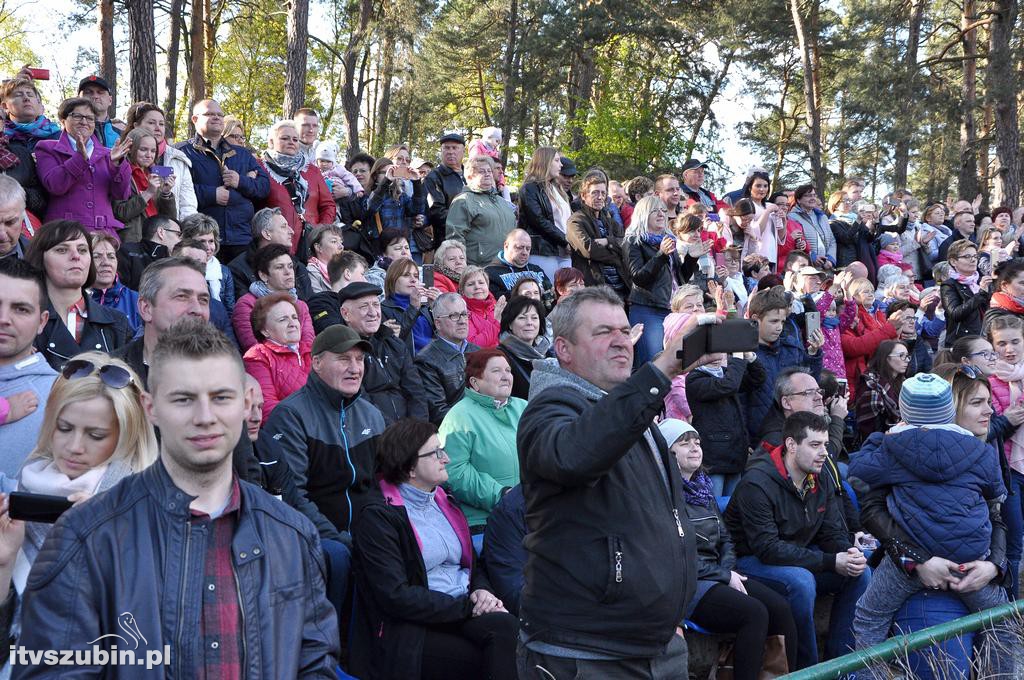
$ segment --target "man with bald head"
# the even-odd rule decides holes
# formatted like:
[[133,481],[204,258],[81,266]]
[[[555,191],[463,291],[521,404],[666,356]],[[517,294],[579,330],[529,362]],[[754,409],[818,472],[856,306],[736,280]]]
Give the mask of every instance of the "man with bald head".
[[502,250],[493,262],[485,268],[489,281],[489,287],[496,300],[504,295],[509,299],[512,290],[524,277],[536,280],[541,289],[542,296],[546,298],[551,296],[552,285],[541,267],[529,262],[532,244],[530,235],[522,229],[516,228],[509,232],[504,241]]
[[224,114],[218,102],[209,99],[196,102],[191,117],[197,134],[190,140],[178,144],[177,148],[184,152],[191,163],[191,172],[199,211],[214,218],[219,225],[221,242],[219,260],[228,263],[246,249],[252,239],[250,223],[255,211],[255,204],[263,202],[269,196],[270,184],[268,173],[244,147],[230,145],[224,138]]

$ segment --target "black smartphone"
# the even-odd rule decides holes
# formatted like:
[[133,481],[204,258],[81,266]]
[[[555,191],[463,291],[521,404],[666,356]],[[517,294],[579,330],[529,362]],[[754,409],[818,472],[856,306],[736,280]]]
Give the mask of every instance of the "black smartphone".
[[848,390],[848,380],[840,378],[838,380],[837,378],[838,388],[836,396],[841,397],[846,397]]
[[758,344],[758,329],[757,322],[749,319],[727,319],[721,324],[700,326],[688,337],[683,342],[683,349],[676,354],[682,360],[684,368],[690,366],[706,354],[722,353],[727,354],[756,351]]
[[72,503],[65,497],[24,492],[12,492],[9,496],[9,516],[14,519],[44,523],[54,523],[67,510],[72,507]]
[[429,288],[434,287],[434,265],[430,264],[423,264],[421,270],[423,286]]

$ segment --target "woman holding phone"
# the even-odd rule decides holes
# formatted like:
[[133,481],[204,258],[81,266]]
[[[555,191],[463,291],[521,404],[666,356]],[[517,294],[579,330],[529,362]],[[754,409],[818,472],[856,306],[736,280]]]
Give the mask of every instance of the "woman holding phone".
[[158,146],[158,141],[152,133],[143,128],[137,128],[128,133],[125,138],[131,144],[128,156],[131,172],[131,196],[127,199],[113,202],[114,216],[123,223],[124,227],[119,234],[121,242],[136,242],[142,239],[142,222],[148,217],[158,215],[177,220],[177,207],[174,195],[175,176],[161,167],[155,168]]
[[[139,102],[130,106],[126,119],[126,134],[137,128],[148,130],[153,135],[157,142],[156,165],[169,169],[175,180],[172,190],[177,208],[177,217],[178,221],[198,213],[198,205],[191,174],[191,162],[183,152],[168,143],[165,134],[166,123],[164,110],[150,102]],[[235,143],[225,127],[225,137],[229,142]]]

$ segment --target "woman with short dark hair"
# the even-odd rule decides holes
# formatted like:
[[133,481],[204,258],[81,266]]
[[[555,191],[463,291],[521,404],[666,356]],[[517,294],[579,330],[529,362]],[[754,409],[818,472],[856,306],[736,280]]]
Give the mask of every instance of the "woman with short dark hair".
[[906,377],[910,361],[909,349],[904,343],[897,340],[882,340],[867,366],[867,370],[859,376],[859,383],[856,389],[855,413],[859,432],[865,437],[874,432],[884,432],[900,421],[899,399],[900,389]]
[[289,248],[281,244],[270,244],[256,251],[254,259],[254,270],[258,278],[250,286],[249,292],[238,299],[232,314],[232,324],[239,344],[243,352],[259,342],[252,325],[252,313],[257,299],[276,292],[285,292],[295,299],[302,331],[301,340],[312,343],[314,334],[310,313],[305,302],[298,300],[295,285],[294,261],[289,252]]
[[534,361],[542,360],[551,355],[552,350],[551,341],[546,335],[545,311],[540,301],[526,296],[513,296],[501,314],[499,343],[497,348],[506,356],[512,370],[513,382],[511,395],[524,400],[528,399],[530,382]]
[[483,569],[478,568],[466,518],[441,487],[447,480],[448,457],[432,424],[414,419],[401,419],[387,428],[376,443],[382,498],[363,507],[353,533],[358,619],[351,648],[353,674],[371,680],[425,678],[510,680],[516,677],[515,650],[519,624],[492,592]]

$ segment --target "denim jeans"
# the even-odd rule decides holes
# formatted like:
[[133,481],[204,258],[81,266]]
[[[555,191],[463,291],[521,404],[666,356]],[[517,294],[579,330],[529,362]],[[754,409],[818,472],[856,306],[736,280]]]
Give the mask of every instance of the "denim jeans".
[[1009,495],[1002,506],[1002,515],[1007,527],[1006,549],[1008,566],[1011,574],[1010,591],[1010,597],[1016,600],[1019,596],[1019,575],[1022,556],[1024,549],[1024,476],[1015,470],[1011,470]]
[[[908,576],[887,557],[875,571],[868,587],[857,604],[854,622],[854,631],[857,648],[862,649],[883,642],[887,637],[895,616],[907,599],[924,588],[919,579]],[[1013,677],[1014,667],[1011,651],[1017,647],[1012,617],[1000,623],[984,633],[995,637],[995,646],[992,653],[985,655],[990,665],[990,674],[979,677]],[[957,593],[962,602],[973,612],[985,610],[1007,602],[1006,590],[994,583],[990,583],[979,590],[967,593]]]
[[736,473],[732,474],[715,474],[709,475],[712,482],[715,497],[731,496],[741,478],[741,474]]
[[634,365],[638,367],[654,358],[664,347],[664,335],[663,324],[664,318],[668,315],[668,311],[644,305],[633,303],[629,309],[628,317],[631,326],[640,323],[644,324],[643,334],[634,349]]
[[326,594],[329,600],[335,608],[340,627],[344,613],[344,605],[348,592],[351,567],[351,552],[345,544],[332,540],[321,540],[326,563],[327,573]]
[[801,567],[768,565],[752,556],[738,558],[736,569],[739,573],[761,581],[786,597],[790,604],[798,633],[798,670],[816,664],[819,660],[814,621],[814,607],[817,596],[821,594],[835,594],[830,616],[828,637],[826,643],[826,658],[835,658],[853,649],[852,627],[855,605],[867,587],[871,574],[869,568],[858,578],[843,577],[833,572],[815,574]]

